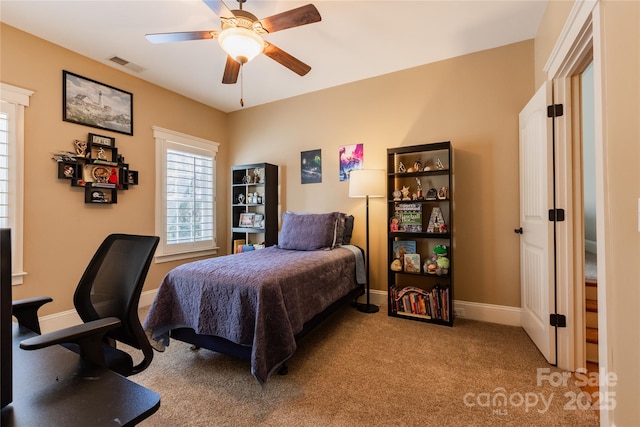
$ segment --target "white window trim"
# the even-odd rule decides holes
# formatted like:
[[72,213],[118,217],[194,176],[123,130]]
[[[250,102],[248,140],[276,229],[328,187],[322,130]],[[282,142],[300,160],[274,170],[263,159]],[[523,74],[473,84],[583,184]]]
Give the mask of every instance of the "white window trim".
[[213,172],[214,180],[216,176],[216,155],[220,144],[215,142],[159,127],[152,126],[156,147],[156,187],[155,210],[155,226],[156,234],[162,238],[155,254],[155,263],[161,263],[216,254],[218,249],[216,227],[216,194],[214,181],[213,208],[214,213],[213,226],[213,246],[205,249],[196,249],[185,252],[176,252],[167,247],[162,237],[166,234],[166,199],[165,195],[166,185],[166,176],[165,172],[167,145],[183,144],[192,148],[200,148],[209,156],[212,152],[214,156]]
[[24,270],[23,264],[24,254],[23,238],[24,222],[24,109],[29,106],[30,96],[35,92],[0,82],[0,100],[15,105],[15,138],[14,145],[15,149],[12,163],[10,165],[10,190],[15,196],[11,201],[11,215],[15,220],[12,226],[12,285],[18,285],[23,283],[23,278],[27,274]]

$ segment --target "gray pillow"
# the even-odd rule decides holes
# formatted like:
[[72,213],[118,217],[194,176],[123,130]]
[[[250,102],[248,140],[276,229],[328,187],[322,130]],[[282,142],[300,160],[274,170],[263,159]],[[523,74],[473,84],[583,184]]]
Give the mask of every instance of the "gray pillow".
[[298,250],[315,250],[331,248],[334,242],[336,223],[336,212],[321,214],[305,214],[299,215],[294,213],[284,212],[282,220],[282,224],[278,246],[283,249]]

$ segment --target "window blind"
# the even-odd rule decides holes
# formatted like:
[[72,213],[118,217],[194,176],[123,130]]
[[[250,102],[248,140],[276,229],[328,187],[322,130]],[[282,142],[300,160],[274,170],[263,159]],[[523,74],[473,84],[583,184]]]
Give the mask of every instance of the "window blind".
[[168,148],[166,160],[166,243],[170,245],[175,244],[194,243],[213,239],[214,233],[213,227],[214,203],[213,179],[214,167],[212,157]]
[[9,192],[10,184],[9,177],[10,173],[9,168],[9,115],[3,111],[0,111],[0,228],[5,228],[10,227],[9,216]]

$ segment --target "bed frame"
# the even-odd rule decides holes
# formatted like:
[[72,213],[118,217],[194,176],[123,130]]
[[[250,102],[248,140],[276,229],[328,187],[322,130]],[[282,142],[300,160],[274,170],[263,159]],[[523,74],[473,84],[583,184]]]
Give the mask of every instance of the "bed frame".
[[[203,348],[247,361],[251,361],[252,347],[240,345],[219,336],[198,334],[191,328],[178,328],[170,331],[170,337],[172,338],[192,345],[192,350],[198,350]],[[301,338],[314,329],[338,309],[350,302],[355,307],[357,298],[365,294],[364,287],[358,287],[340,299],[334,302],[323,311],[315,315],[314,317],[304,324],[302,331],[295,336],[296,342],[299,342]],[[280,375],[286,375],[288,372],[288,367],[285,362],[278,367],[275,371]]]

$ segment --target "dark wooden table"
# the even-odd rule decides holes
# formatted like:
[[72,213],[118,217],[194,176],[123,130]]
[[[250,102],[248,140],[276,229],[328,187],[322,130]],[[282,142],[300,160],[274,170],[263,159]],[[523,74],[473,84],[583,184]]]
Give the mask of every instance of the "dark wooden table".
[[77,354],[59,345],[38,350],[28,351],[20,349],[19,342],[34,335],[32,331],[13,323],[13,403],[1,410],[1,427],[74,426],[134,426],[157,411],[160,405],[160,398],[159,394],[107,369],[85,366]]

